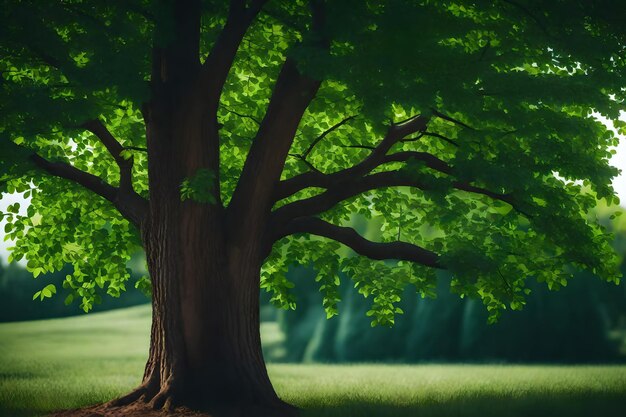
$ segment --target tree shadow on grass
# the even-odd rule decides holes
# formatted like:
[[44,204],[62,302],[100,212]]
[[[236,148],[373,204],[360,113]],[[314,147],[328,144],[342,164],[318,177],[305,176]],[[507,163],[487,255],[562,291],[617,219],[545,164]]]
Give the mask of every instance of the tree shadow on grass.
[[626,396],[622,395],[580,393],[576,395],[534,395],[515,398],[482,396],[475,398],[456,399],[444,402],[409,405],[381,404],[374,402],[362,402],[348,401],[335,405],[306,407],[302,413],[302,417],[593,417],[597,416],[608,417],[626,417]]

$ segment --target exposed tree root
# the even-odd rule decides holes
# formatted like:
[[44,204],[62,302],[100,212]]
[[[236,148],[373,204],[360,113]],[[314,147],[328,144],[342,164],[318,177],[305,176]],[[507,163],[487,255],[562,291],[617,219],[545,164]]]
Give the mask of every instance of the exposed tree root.
[[74,410],[69,410],[56,413],[49,417],[162,417],[165,415],[173,417],[220,417],[212,414],[194,411],[185,407],[179,407],[168,412],[164,410],[154,410],[141,400],[128,405],[117,407],[113,407],[106,405],[102,405]]
[[67,410],[54,413],[49,417],[161,417],[165,416],[178,417],[296,417],[300,414],[296,408],[285,403],[280,403],[273,407],[248,404],[233,404],[229,406],[222,405],[208,408],[212,411],[196,411],[184,406],[176,407],[176,397],[172,389],[167,385],[163,387],[155,394],[152,387],[143,384],[129,394],[104,404],[73,410]]
[[151,409],[156,410],[163,410],[169,413],[173,412],[175,408],[175,398],[174,393],[170,385],[166,385],[149,401],[148,405]]
[[270,410],[260,407],[230,407],[226,408],[220,407],[211,412],[201,412],[192,410],[186,407],[178,407],[168,410],[164,407],[163,409],[156,410],[143,401],[138,401],[128,405],[117,407],[112,407],[108,405],[102,405],[74,410],[68,410],[52,414],[48,417],[162,417],[166,416],[175,417],[294,417],[298,415],[296,410]]

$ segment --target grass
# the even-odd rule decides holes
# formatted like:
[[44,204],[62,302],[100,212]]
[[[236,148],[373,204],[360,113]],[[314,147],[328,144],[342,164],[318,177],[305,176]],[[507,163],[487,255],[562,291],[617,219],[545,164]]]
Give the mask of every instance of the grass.
[[[276,389],[284,399],[305,409],[304,417],[343,417],[374,416],[378,417],[509,416],[626,416],[626,366],[520,366],[498,365],[308,365],[274,364],[268,367]],[[139,383],[146,357],[149,325],[149,309],[143,306],[82,317],[6,324],[0,324],[0,415],[15,417],[42,415],[55,410],[78,407],[107,400],[129,390]],[[272,325],[262,328],[265,342],[271,350],[280,344],[280,332]]]

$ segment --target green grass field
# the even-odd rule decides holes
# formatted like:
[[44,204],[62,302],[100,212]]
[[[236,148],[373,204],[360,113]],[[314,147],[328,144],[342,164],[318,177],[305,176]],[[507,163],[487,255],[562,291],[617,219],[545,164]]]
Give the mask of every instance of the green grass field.
[[[588,416],[593,417],[626,416],[626,366],[516,366],[494,365],[306,365],[274,364],[269,367],[276,389],[284,399],[305,409],[304,417],[336,417],[373,416],[377,417],[510,416]],[[43,415],[51,411],[82,406],[105,401],[129,390],[139,382],[147,352],[147,341],[149,326],[149,309],[143,306],[81,317],[31,322],[0,324],[0,415],[14,417]],[[280,334],[270,325],[263,328],[264,339],[269,348],[275,348],[280,342]]]

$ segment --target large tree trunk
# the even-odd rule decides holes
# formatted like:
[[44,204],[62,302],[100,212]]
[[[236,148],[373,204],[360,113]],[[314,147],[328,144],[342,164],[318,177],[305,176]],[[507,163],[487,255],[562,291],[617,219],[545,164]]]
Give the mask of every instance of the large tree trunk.
[[[259,275],[262,258],[261,234],[252,232],[245,240],[232,241],[233,232],[226,227],[226,215],[216,190],[217,205],[180,199],[180,186],[184,178],[192,176],[200,169],[220,170],[214,148],[217,144],[217,122],[209,118],[193,94],[158,97],[143,110],[147,125],[150,195],[149,215],[142,225],[142,236],[153,288],[153,310],[150,351],[142,385],[134,392],[115,402],[115,407],[130,404],[147,404],[156,409],[186,406],[193,409],[210,411],[212,416],[282,417],[296,415],[296,410],[282,402],[277,396],[268,377],[262,353],[259,329]],[[215,179],[214,189],[219,190],[219,178]]]
[[293,410],[279,400],[269,380],[262,354],[259,330],[259,297],[258,264],[233,250],[217,245],[211,250],[209,240],[219,238],[209,233],[203,236],[195,230],[182,228],[173,232],[187,242],[184,248],[181,241],[167,236],[167,230],[154,230],[146,236],[148,260],[153,283],[153,317],[150,353],[144,376],[145,395],[153,408],[185,405],[195,409],[208,410],[220,415],[271,416],[294,415]]

